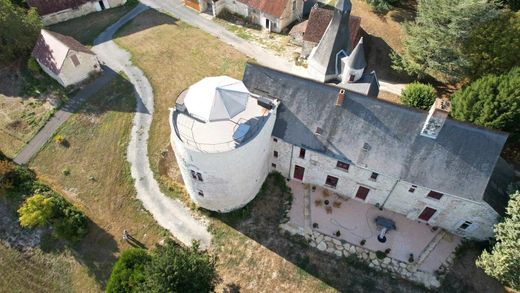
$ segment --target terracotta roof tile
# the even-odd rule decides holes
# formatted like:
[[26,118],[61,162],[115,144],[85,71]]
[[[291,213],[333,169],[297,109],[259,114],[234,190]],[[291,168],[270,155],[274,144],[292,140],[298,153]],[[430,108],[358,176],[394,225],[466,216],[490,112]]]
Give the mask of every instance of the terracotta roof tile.
[[38,13],[41,15],[45,15],[64,10],[72,8],[76,8],[88,2],[93,2],[96,0],[27,0],[28,5],[37,9]]
[[287,0],[238,0],[241,2],[253,8],[275,17],[281,17],[289,1]]

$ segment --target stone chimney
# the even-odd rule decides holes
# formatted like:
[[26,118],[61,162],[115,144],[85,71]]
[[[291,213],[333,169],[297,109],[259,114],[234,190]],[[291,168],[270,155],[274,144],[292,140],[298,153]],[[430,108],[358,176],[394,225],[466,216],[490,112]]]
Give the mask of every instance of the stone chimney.
[[429,138],[436,139],[440,132],[447,118],[451,108],[451,104],[449,100],[437,98],[431,108],[421,131],[421,135]]
[[341,107],[343,104],[345,97],[345,89],[340,89],[337,96],[336,103],[336,107]]

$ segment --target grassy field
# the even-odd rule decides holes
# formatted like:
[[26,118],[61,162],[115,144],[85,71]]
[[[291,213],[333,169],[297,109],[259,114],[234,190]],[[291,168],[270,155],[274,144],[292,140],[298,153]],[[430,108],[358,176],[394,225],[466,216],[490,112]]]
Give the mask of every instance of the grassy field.
[[134,7],[134,5],[126,5],[117,7],[94,13],[84,16],[50,26],[49,29],[56,32],[73,37],[81,43],[88,46],[92,45],[94,39],[111,24],[115,22]]
[[[148,247],[154,245],[162,235],[166,235],[147,212],[142,207],[140,201],[136,199],[128,164],[125,157],[135,106],[134,87],[123,77],[118,77],[88,101],[82,110],[74,115],[56,132],[67,140],[68,148],[50,141],[30,163],[30,167],[35,169],[40,179],[51,186],[80,208],[92,221],[90,232],[80,244],[74,247],[74,255],[101,286],[105,284],[117,255],[121,249],[128,248],[128,244],[122,242],[122,233],[124,229]],[[83,292],[89,291],[93,288],[83,288]],[[71,174],[65,175],[67,169]]]

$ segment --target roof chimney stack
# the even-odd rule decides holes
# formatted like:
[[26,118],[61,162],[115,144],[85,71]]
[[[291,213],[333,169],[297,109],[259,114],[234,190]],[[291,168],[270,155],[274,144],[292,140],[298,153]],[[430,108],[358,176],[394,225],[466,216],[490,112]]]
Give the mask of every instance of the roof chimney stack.
[[343,104],[345,97],[345,89],[340,89],[338,94],[337,96],[336,103],[336,107],[341,107]]
[[437,98],[431,108],[421,131],[421,135],[429,138],[436,139],[440,132],[447,118],[451,108],[451,104],[449,100]]

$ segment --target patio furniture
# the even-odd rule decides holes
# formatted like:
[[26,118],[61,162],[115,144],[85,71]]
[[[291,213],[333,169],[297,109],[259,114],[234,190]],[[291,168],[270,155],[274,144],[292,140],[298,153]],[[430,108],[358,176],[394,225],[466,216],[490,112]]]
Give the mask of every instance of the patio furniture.
[[326,206],[329,206],[330,203],[329,200],[325,200],[324,203]]
[[343,202],[335,201],[333,203],[333,207],[336,208],[340,208],[342,203]]
[[321,199],[317,199],[316,201],[315,199],[315,206],[318,206],[316,207],[321,206],[322,206],[322,200]]
[[379,216],[375,219],[375,220],[377,227],[381,227],[381,231],[377,237],[378,241],[382,243],[386,242],[386,233],[390,230],[396,230],[395,222],[393,220]]
[[326,207],[325,208],[327,214],[332,214],[332,207],[328,206]]

